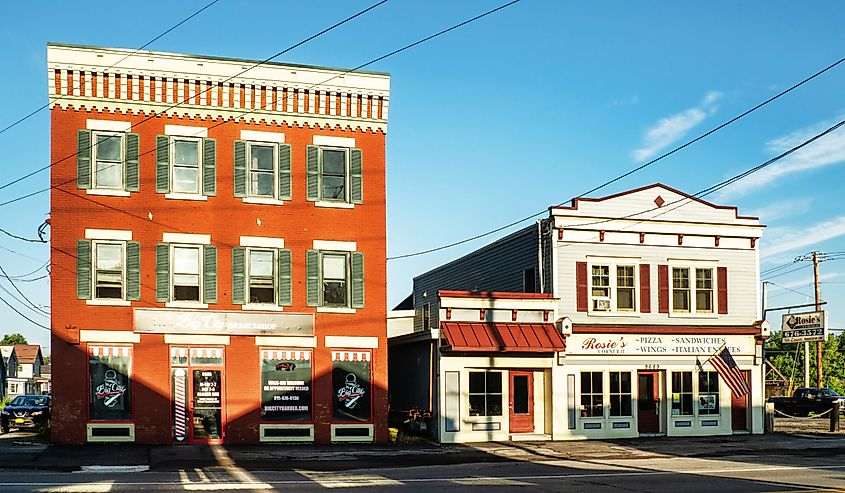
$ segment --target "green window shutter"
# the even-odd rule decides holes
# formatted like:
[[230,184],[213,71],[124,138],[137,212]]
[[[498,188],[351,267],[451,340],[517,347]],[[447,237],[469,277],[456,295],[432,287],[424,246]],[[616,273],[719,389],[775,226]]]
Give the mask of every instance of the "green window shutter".
[[77,186],[81,189],[87,189],[91,188],[91,157],[92,151],[91,147],[92,133],[88,130],[78,130],[77,137]]
[[130,301],[139,301],[141,296],[140,290],[141,286],[140,277],[140,243],[131,241],[126,243],[126,264],[127,268],[126,281],[126,299]]
[[246,197],[246,142],[242,141],[234,141],[234,197]]
[[170,193],[170,165],[169,138],[166,136],[160,135],[156,137],[156,193]]
[[210,246],[206,245],[203,249],[203,299],[204,303],[209,304],[217,303],[217,250],[215,246]]
[[131,192],[135,192],[139,191],[139,135],[135,133],[129,133],[125,135],[124,142],[125,147],[124,152],[125,159],[124,163],[125,173],[125,190]]
[[241,247],[232,247],[232,304],[242,305],[246,303],[245,288],[246,288],[245,273],[245,248]]
[[352,289],[351,298],[351,302],[352,308],[364,308],[364,258],[362,252],[353,252],[351,256]]
[[203,141],[202,175],[203,189],[203,195],[210,196],[216,195],[216,143],[215,139],[209,138],[204,138]]
[[170,301],[170,262],[169,258],[170,248],[169,244],[163,243],[156,244],[156,300],[159,302],[166,302]]
[[317,201],[319,198],[319,173],[318,150],[318,146],[308,145],[306,148],[306,199],[309,201]]
[[91,299],[92,283],[91,245],[91,240],[77,240],[77,299]]
[[280,306],[291,306],[292,300],[291,251],[288,249],[280,249],[278,252],[278,275],[277,304]]
[[306,250],[306,267],[307,289],[307,306],[319,306],[319,252],[315,250]]
[[279,144],[279,199],[284,200],[291,200],[291,146],[288,144]]
[[351,193],[351,199],[352,203],[359,204],[363,202],[362,193],[362,150],[357,148],[352,148],[350,154],[350,171]]

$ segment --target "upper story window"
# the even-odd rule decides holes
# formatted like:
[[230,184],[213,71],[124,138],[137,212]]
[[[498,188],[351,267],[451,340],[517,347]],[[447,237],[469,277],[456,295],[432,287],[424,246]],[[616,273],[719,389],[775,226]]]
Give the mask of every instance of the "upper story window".
[[88,300],[88,304],[128,304],[126,302],[140,299],[140,243],[126,240],[131,237],[131,232],[100,230],[87,230],[86,235],[93,239],[77,240],[77,298]]
[[[173,243],[158,243],[156,247],[156,299],[160,302],[202,307],[208,304],[217,302],[217,256],[216,247],[205,244]],[[204,236],[202,235],[183,235],[187,236]],[[164,234],[166,241],[169,234]]]
[[347,204],[358,204],[363,202],[362,177],[362,149],[337,145],[331,143],[343,144],[354,139],[338,138],[334,140],[329,137],[318,138],[314,141],[320,145],[309,145],[306,150],[307,192],[307,200],[316,202],[327,206]]
[[[232,255],[232,290],[233,304],[245,305],[247,309],[252,305],[258,308],[267,309],[271,306],[290,306],[292,301],[291,264],[291,251],[280,247],[284,245],[281,239],[268,239],[263,242],[258,241],[256,246],[238,247],[233,248]],[[277,247],[273,247],[272,243],[277,243]]]
[[166,135],[159,135],[156,139],[156,192],[168,194],[168,198],[203,199],[207,196],[216,195],[216,140],[205,137],[207,130],[203,128],[165,125]]
[[[99,122],[90,119],[89,124],[96,129],[77,130],[77,187],[93,193],[112,195],[124,195],[128,192],[139,190],[139,134],[128,133],[129,123],[105,121]],[[95,130],[100,127],[105,130]]]
[[713,313],[714,297],[714,268],[672,267],[672,311],[682,313],[702,313],[706,314]]
[[352,251],[310,250],[306,252],[306,265],[308,285],[307,294],[307,305],[312,306],[334,308],[364,308],[364,280],[363,253]]
[[591,312],[632,312],[636,310],[636,281],[634,265],[594,264],[591,267],[590,291],[591,295]]
[[[291,146],[280,142],[266,142],[238,140],[234,146],[234,196],[247,199],[274,200],[289,200],[291,196]],[[277,140],[283,140],[283,134],[274,134],[267,132],[250,132],[248,136],[255,134],[257,138],[277,136]]]

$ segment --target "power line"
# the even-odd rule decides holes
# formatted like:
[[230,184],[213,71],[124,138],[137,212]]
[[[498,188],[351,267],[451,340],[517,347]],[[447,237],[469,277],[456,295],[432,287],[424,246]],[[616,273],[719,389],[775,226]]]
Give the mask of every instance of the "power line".
[[23,241],[35,243],[47,243],[47,241],[42,239],[35,239],[23,237],[12,233],[4,229],[0,228],[0,232],[10,237]]
[[[131,56],[142,50],[156,41],[168,34],[215,4],[221,0],[213,0],[202,8],[198,10],[146,43],[125,56],[117,62],[105,69],[105,71],[110,70]],[[60,97],[51,100],[47,103],[34,110],[16,121],[0,130],[0,135],[14,127],[57,102],[64,99]],[[19,179],[12,183],[22,180],[31,175]]]
[[774,279],[774,278],[789,274],[811,266],[811,264],[803,264],[796,268],[770,276],[764,280]]
[[[558,207],[606,187],[660,161],[665,158],[705,138],[783,96],[845,62],[845,58],[842,58],[768,99],[737,115],[714,128],[655,158],[591,189],[557,205]],[[541,211],[522,218],[500,227],[471,237],[444,245],[412,253],[388,257],[387,260],[396,260],[423,255],[450,248],[488,236],[517,225],[545,213],[548,209]]]
[[[280,56],[314,39],[339,27],[373,9],[387,2],[389,0],[380,0],[380,1],[354,14],[315,34],[310,36],[279,52],[270,57],[258,62],[236,74],[220,82],[222,84],[241,76],[251,70],[257,67],[267,63]],[[48,164],[13,181],[0,186],[0,190],[12,185],[74,157],[79,154],[78,150],[70,155]],[[171,105],[159,112],[154,112],[132,126],[137,127],[164,114],[168,111],[192,100],[190,96]],[[10,202],[0,204],[0,206],[38,194],[50,189],[47,189],[38,191],[19,198]],[[209,86],[194,97],[200,97],[212,90],[212,86]],[[98,147],[99,141],[91,144],[91,148]],[[214,128],[224,123],[225,121],[208,128]],[[119,138],[119,136],[109,136],[106,140],[114,138]],[[146,155],[149,152],[138,155]],[[248,114],[253,111],[245,113]]]
[[[309,90],[329,82],[344,75],[361,69],[386,58],[407,50],[422,43],[430,40],[496,12],[516,3],[522,0],[513,0],[490,10],[417,41],[409,44],[350,69],[341,72],[321,82],[313,84],[304,90]],[[0,203],[0,207],[10,204],[53,189],[62,190],[58,188],[76,180],[74,178],[28,194]],[[267,107],[278,101],[278,95],[275,99],[257,108],[237,113],[236,116],[245,116]],[[229,120],[223,120],[204,129],[205,132],[227,123]],[[47,169],[60,162],[76,155],[76,153],[59,161],[49,164],[40,170]],[[158,146],[138,155],[140,157],[157,151]],[[383,0],[371,8],[377,6],[388,0]],[[140,122],[148,121],[151,117]],[[1,191],[5,186],[0,186]]]
[[39,309],[29,305],[25,302],[16,297],[14,293],[9,290],[4,286],[0,284],[0,290],[6,293],[9,297],[34,314],[50,319],[50,314]]
[[28,273],[14,276],[3,276],[9,278],[7,279],[23,280],[23,278],[25,278],[35,274],[46,267],[50,262],[49,260],[36,269]]
[[[775,286],[779,288],[808,298],[812,298],[814,296],[796,290],[788,287],[777,284],[773,282],[768,282],[770,285]],[[812,286],[812,283],[808,284]]]
[[34,303],[20,290],[12,279],[8,275],[1,265],[0,267],[0,272],[7,280],[12,286],[15,290],[32,308],[41,312],[49,316],[49,313],[43,311]]
[[47,330],[51,330],[50,327],[44,325],[33,320],[27,316],[22,313],[18,310],[2,297],[0,295],[0,302],[4,303],[7,306],[23,318],[31,323],[36,326]]

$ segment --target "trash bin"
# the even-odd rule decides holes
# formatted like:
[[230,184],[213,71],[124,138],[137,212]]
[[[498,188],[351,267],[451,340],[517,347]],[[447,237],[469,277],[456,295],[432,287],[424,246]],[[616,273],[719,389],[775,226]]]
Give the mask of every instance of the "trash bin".
[[398,431],[400,431],[396,428],[388,428],[389,436],[389,441],[392,442],[396,442],[398,437]]

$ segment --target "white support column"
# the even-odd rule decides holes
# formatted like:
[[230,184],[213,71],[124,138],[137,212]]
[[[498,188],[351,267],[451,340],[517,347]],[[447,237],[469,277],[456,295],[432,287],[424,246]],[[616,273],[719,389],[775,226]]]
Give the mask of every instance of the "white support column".
[[105,73],[97,73],[97,77],[96,90],[98,98],[105,98],[104,91],[104,85]]
[[333,91],[332,90],[329,94],[329,115],[336,116],[336,112],[337,92]]
[[72,75],[73,81],[73,96],[81,96],[80,77],[80,71],[74,70]]
[[222,105],[225,107],[229,107],[230,103],[230,93],[231,83],[224,83],[222,88],[223,90],[223,100]]
[[89,97],[93,96],[92,95],[92,82],[93,72],[88,71],[90,72],[86,72],[85,83],[85,95]]
[[358,99],[358,94],[351,94],[351,112],[350,116],[354,118],[357,118]]
[[210,81],[211,87],[211,106],[213,107],[217,107],[218,105],[218,82],[214,81]]
[[61,72],[57,69],[48,69],[48,93],[51,97],[56,95],[56,86],[55,82],[56,78],[56,74]]
[[126,74],[120,74],[120,99],[124,100],[128,99],[128,79]]
[[155,92],[155,99],[153,99],[157,102],[163,102],[162,95],[163,94],[162,89],[162,83],[164,78],[162,77],[154,77],[156,89]]
[[382,101],[382,119],[386,121],[388,120],[388,114],[389,100],[387,97],[383,97]]
[[253,91],[252,89],[252,85],[246,83],[244,86],[244,109],[253,109],[252,98]]
[[236,83],[235,85],[234,83],[234,104],[235,108],[241,108],[241,85],[240,83]]
[[297,98],[297,113],[305,113],[305,102],[306,94],[304,90],[300,88],[296,88]]
[[348,116],[348,103],[349,93],[340,93],[340,115],[346,117],[344,116]]
[[117,96],[118,91],[117,90],[117,78],[115,73],[109,73],[109,92],[108,97],[114,100]]
[[132,100],[136,101],[140,100],[140,75],[135,74],[132,78]]
[[374,96],[371,96],[371,105],[370,118],[373,119],[377,119],[378,117],[378,98],[376,95],[372,95]]
[[192,105],[196,105],[196,88],[195,81],[186,78],[185,82],[188,86],[188,104]]

